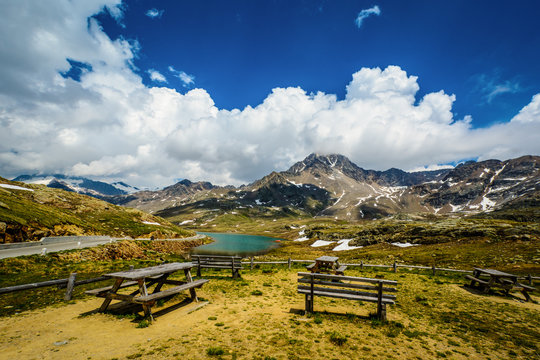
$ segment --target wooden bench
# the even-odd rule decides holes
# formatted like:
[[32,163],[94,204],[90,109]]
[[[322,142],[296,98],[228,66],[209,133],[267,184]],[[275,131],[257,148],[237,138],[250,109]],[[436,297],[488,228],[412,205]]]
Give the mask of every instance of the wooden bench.
[[313,302],[315,296],[320,296],[336,298],[341,298],[349,300],[357,300],[377,303],[377,317],[381,320],[386,320],[386,305],[395,303],[396,295],[386,293],[398,291],[395,287],[389,287],[397,285],[397,281],[378,279],[336,275],[302,272],[298,273],[299,278],[298,293],[305,294],[305,307],[307,313],[313,313]]
[[344,275],[344,271],[348,268],[346,267],[348,266],[342,265],[340,267],[335,270],[336,275]]
[[201,268],[226,269],[231,269],[233,278],[237,278],[241,276],[240,275],[239,270],[243,269],[241,262],[242,257],[234,256],[212,255],[191,255],[193,266],[197,266],[197,276],[201,277]]

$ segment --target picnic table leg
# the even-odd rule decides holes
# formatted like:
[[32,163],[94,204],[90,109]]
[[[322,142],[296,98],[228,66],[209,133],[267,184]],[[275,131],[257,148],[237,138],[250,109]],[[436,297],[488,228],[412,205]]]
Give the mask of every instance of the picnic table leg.
[[153,316],[151,312],[151,308],[153,305],[153,303],[143,303],[142,305],[144,313],[144,317],[148,319],[153,322],[154,320]]
[[166,274],[165,274],[162,276],[157,280],[157,284],[155,288],[152,293],[156,293],[159,292],[164,284],[164,283],[167,279],[169,277],[170,273]]
[[483,291],[484,293],[488,293],[492,286],[495,282],[495,278],[492,276],[489,281],[487,285],[484,286]]
[[[195,288],[190,288],[189,290],[192,301],[198,302],[198,297],[197,299]],[[186,280],[188,282],[193,282],[191,274],[189,267],[188,269],[184,269]]]
[[[107,293],[111,293],[114,294],[117,292],[121,285],[124,280],[123,278],[117,278],[113,286],[109,292]],[[106,297],[101,306],[99,310],[101,312],[105,312],[109,305],[112,300],[112,298],[108,297]]]
[[[154,302],[146,302],[148,303],[143,303],[142,305],[144,312],[144,317],[150,320],[150,321],[154,321],[154,319],[151,312],[151,308],[154,304]],[[143,296],[147,296],[148,294],[145,280],[143,279],[139,279],[137,280],[139,287],[139,291],[142,297]]]
[[525,297],[527,302],[531,301],[532,300],[529,294],[528,293],[527,289],[524,289],[524,287],[521,291],[524,296]]

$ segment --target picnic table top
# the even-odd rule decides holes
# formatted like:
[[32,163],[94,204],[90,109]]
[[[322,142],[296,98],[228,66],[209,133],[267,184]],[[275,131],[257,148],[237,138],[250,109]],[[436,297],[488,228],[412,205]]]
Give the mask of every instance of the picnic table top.
[[316,261],[321,262],[335,262],[339,259],[338,257],[326,256],[322,256],[318,258],[317,257]]
[[105,274],[105,276],[116,278],[121,278],[133,280],[136,280],[153,276],[169,273],[185,269],[189,269],[193,267],[193,265],[191,262],[181,263],[169,263],[151,267],[137,269]]
[[491,276],[498,277],[504,277],[517,278],[517,275],[515,275],[503,272],[498,270],[492,269],[487,269],[475,268],[474,270],[479,272],[482,273],[487,274]]

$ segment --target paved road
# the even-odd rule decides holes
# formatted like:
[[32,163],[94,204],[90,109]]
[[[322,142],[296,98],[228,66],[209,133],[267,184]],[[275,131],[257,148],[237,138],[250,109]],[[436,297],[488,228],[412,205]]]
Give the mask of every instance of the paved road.
[[12,257],[24,256],[25,255],[41,254],[66,250],[81,248],[93,247],[99,245],[108,243],[116,240],[96,240],[92,241],[71,241],[47,244],[41,244],[34,246],[18,248],[8,249],[4,249],[0,250],[0,259]]
[[[112,238],[110,239],[102,239],[90,240],[86,239],[79,241],[70,240],[63,242],[59,242],[44,244],[38,244],[33,246],[9,249],[0,249],[0,259],[14,257],[29,255],[50,253],[51,252],[92,247],[124,239],[116,239]],[[164,240],[178,241],[193,240],[205,237],[204,235],[199,234],[191,237],[180,239],[166,239]]]

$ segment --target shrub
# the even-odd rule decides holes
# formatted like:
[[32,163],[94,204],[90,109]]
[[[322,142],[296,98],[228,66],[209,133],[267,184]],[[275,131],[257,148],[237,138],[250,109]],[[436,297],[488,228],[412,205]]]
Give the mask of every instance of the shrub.
[[258,290],[255,290],[251,292],[251,295],[257,296],[261,296],[263,294],[262,291]]
[[336,345],[341,346],[347,342],[347,340],[346,336],[342,335],[339,333],[335,331],[334,331],[330,333],[330,340],[332,343]]
[[212,356],[220,356],[224,354],[225,353],[224,349],[218,346],[219,347],[211,347],[206,350],[207,355]]
[[138,323],[137,328],[145,328],[150,326],[150,322],[147,320],[143,320]]

